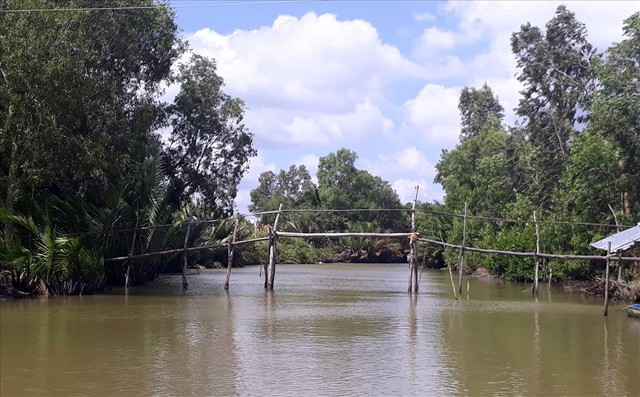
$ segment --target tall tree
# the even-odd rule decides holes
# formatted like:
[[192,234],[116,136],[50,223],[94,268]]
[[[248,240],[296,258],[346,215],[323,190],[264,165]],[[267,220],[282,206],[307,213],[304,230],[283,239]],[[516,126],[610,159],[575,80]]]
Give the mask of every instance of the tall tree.
[[[355,164],[358,155],[349,149],[344,148],[320,158],[317,173],[320,196],[324,207],[333,209],[380,208],[399,208],[401,204],[397,194],[388,182],[363,170],[358,170]],[[333,227],[337,229],[344,229],[348,222],[365,222],[378,221],[382,228],[390,228],[400,222],[401,217],[399,213],[379,212],[381,213],[351,213],[334,219]]]
[[[318,207],[319,201],[317,190],[306,167],[302,166],[291,165],[288,170],[282,170],[277,174],[271,171],[262,172],[259,178],[259,186],[250,192],[251,202],[247,209],[253,212],[272,211],[277,209],[281,203],[285,209],[305,209]],[[307,214],[287,214],[286,219],[294,224],[296,228],[306,231],[317,229],[314,224],[315,217]],[[268,216],[260,216],[260,224],[273,224],[274,215]]]
[[251,202],[248,208],[253,212],[276,210],[281,203],[287,209],[295,208],[299,208],[299,204],[306,203],[307,191],[315,192],[316,188],[312,181],[309,173],[304,165],[297,166],[292,164],[287,171],[282,170],[277,174],[271,171],[267,171],[260,174],[259,179],[259,186],[254,189],[250,192]]
[[534,151],[533,160],[533,167],[540,176],[537,185],[531,184],[530,194],[536,203],[546,208],[550,205],[551,192],[562,174],[565,159],[568,154],[570,140],[579,124],[588,120],[591,103],[596,88],[595,67],[599,58],[594,48],[587,40],[587,32],[584,24],[576,20],[575,15],[564,6],[558,6],[554,17],[546,25],[546,33],[528,23],[521,26],[520,31],[513,34],[511,40],[512,51],[516,55],[517,65],[521,70],[517,78],[525,85],[516,113],[524,119],[523,127],[526,139],[530,142]]
[[628,214],[640,212],[640,13],[636,13],[625,20],[623,30],[626,38],[609,49],[602,63],[598,69],[600,88],[595,98],[591,122],[588,128],[615,143],[621,155],[617,168],[621,176],[621,184],[626,187],[618,210]]
[[486,122],[491,119],[501,122],[504,116],[504,110],[497,97],[495,97],[490,87],[485,83],[482,88],[478,89],[471,87],[464,87],[460,95],[458,108],[461,114],[461,126],[460,139],[461,141],[468,138],[479,135]]
[[216,73],[215,61],[199,55],[193,55],[188,63],[180,65],[176,80],[181,88],[173,104],[168,107],[171,131],[167,151],[170,161],[171,175],[176,187],[183,191],[183,197],[200,194],[207,205],[221,213],[229,213],[233,211],[233,201],[237,193],[237,186],[247,167],[249,158],[257,153],[252,145],[253,136],[243,124],[244,104],[240,99],[234,98],[223,92],[223,79]]
[[[74,196],[95,201],[98,192],[104,191],[114,178],[125,173],[131,148],[148,145],[157,139],[151,132],[155,127],[158,111],[155,99],[159,94],[159,83],[169,76],[171,66],[182,50],[172,12],[151,0],[119,1],[111,2],[114,9],[83,12],[0,12],[0,113],[0,165],[6,208],[10,214],[15,204],[24,204],[27,198],[41,199],[50,195],[65,197]],[[76,8],[93,7],[95,2],[88,0],[67,1],[62,7],[58,2],[45,0],[8,0],[3,3],[9,9]],[[148,8],[120,10],[114,8],[139,4]]]

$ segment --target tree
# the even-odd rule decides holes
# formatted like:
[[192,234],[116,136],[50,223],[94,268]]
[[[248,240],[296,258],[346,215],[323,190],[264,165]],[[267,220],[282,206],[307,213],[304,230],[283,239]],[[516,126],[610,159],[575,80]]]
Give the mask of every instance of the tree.
[[[318,182],[318,188],[323,207],[333,209],[374,209],[397,208],[401,206],[399,197],[388,182],[363,170],[359,170],[354,166],[358,155],[349,149],[343,148],[336,152],[320,158],[317,172]],[[401,215],[397,212],[392,213],[381,211],[377,213],[347,213],[342,216],[332,216],[332,228],[343,230],[347,227],[347,222],[364,222],[377,221],[382,228],[393,228],[401,219]]]
[[615,144],[620,154],[620,160],[616,167],[622,178],[620,182],[625,188],[618,210],[627,214],[640,212],[640,77],[640,13],[636,13],[625,20],[623,29],[626,39],[610,48],[597,71],[600,85],[600,89],[595,97],[591,122],[588,129],[602,136]]
[[[136,0],[135,5],[155,7],[127,11],[111,10],[96,12],[0,12],[0,115],[0,164],[6,211],[11,214],[15,205],[27,205],[27,198],[41,200],[47,196],[76,197],[97,202],[99,193],[124,174],[131,148],[148,145],[158,139],[151,132],[155,126],[159,109],[154,100],[159,94],[159,83],[169,76],[171,66],[183,49],[171,11],[150,0]],[[57,2],[42,0],[19,1],[9,0],[3,4],[10,9],[60,8]],[[64,7],[79,8],[95,6],[91,0],[65,2]],[[114,7],[134,4],[121,0],[111,3]]]
[[168,106],[167,111],[170,115],[171,133],[167,150],[173,183],[187,197],[197,194],[201,195],[205,203],[221,213],[229,213],[233,211],[233,201],[237,193],[237,186],[247,167],[249,158],[257,153],[252,146],[253,136],[242,123],[244,115],[244,104],[239,98],[234,98],[223,92],[223,79],[217,75],[215,61],[199,55],[193,55],[188,63],[180,65],[176,81],[182,86],[173,104]]
[[[248,208],[251,212],[273,211],[278,209],[281,203],[285,209],[310,208],[316,207],[320,203],[314,202],[317,193],[317,189],[313,183],[309,173],[304,165],[297,166],[291,165],[287,171],[281,170],[277,175],[271,171],[267,171],[260,174],[259,179],[259,186],[250,192],[251,202]],[[260,224],[272,224],[275,216],[261,216]],[[294,216],[293,218],[297,218],[297,224],[307,223],[302,220],[307,217]],[[291,213],[288,218],[292,218]]]
[[532,165],[540,176],[528,193],[534,198],[534,202],[548,208],[550,204],[551,193],[562,173],[565,159],[568,154],[570,141],[580,123],[588,121],[591,102],[596,88],[595,67],[599,58],[591,44],[586,39],[587,33],[584,24],[576,20],[575,15],[564,6],[558,6],[554,18],[547,23],[545,33],[528,23],[522,26],[519,32],[513,34],[511,40],[512,51],[516,55],[517,65],[521,70],[517,78],[525,85],[516,113],[524,119],[523,127],[526,137],[535,152]]
[[479,135],[483,127],[490,118],[501,122],[504,116],[504,110],[498,100],[494,95],[490,87],[485,83],[481,89],[477,89],[468,87],[464,87],[460,95],[458,108],[461,114],[461,123],[460,142],[468,138]]
[[505,203],[513,199],[516,189],[517,167],[515,165],[513,139],[502,130],[501,123],[503,108],[486,84],[480,89],[465,87],[460,95],[459,106],[461,113],[461,131],[459,144],[453,151],[443,150],[440,161],[436,165],[436,175],[434,181],[441,184],[446,192],[445,203],[452,211],[461,212],[464,207],[465,200],[469,203],[471,212],[499,217]]

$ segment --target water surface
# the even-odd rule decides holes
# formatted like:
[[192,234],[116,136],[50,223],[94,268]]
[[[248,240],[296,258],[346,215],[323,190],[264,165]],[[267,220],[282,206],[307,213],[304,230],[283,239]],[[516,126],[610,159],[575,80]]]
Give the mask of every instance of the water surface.
[[423,271],[418,295],[407,295],[408,265],[378,265],[328,264],[324,265],[278,265],[274,292],[264,292],[258,266],[233,270],[230,292],[223,291],[224,271],[207,271],[189,276],[189,290],[183,294],[180,276],[163,276],[148,286],[131,289],[128,294],[118,288],[105,295],[25,300],[0,303],[0,396],[81,396],[151,395],[243,396],[501,395],[640,396],[640,321],[626,317],[623,305],[611,305],[608,318],[602,317],[602,301],[543,289],[536,300],[524,284],[470,280],[469,295],[454,301],[447,272]]

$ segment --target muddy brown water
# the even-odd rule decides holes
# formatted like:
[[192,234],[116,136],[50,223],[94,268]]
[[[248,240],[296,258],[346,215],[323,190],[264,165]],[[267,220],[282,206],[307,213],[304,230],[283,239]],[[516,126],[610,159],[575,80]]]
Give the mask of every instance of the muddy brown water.
[[608,318],[603,318],[601,300],[541,288],[539,298],[533,298],[527,285],[470,279],[470,294],[455,302],[447,272],[423,271],[418,295],[407,295],[408,265],[378,265],[326,264],[322,265],[278,265],[275,292],[264,292],[258,266],[233,270],[230,292],[224,292],[224,270],[189,274],[190,288],[183,294],[180,276],[162,276],[150,285],[129,290],[115,289],[105,295],[24,300],[0,302],[0,396],[361,396],[535,395],[540,396],[640,396],[640,320],[627,317],[622,304],[611,304]]

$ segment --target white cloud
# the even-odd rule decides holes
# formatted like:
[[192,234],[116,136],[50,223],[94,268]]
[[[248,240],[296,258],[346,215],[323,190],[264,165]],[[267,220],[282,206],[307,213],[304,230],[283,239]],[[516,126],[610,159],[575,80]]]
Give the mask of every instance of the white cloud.
[[436,27],[429,27],[424,30],[412,55],[417,58],[427,58],[435,56],[442,51],[449,51],[453,49],[457,41],[454,32],[442,30]]
[[424,12],[422,13],[414,13],[414,15],[413,15],[415,20],[421,22],[428,21],[432,21],[436,20],[436,16],[428,12]]
[[262,147],[317,145],[327,145],[338,141],[351,142],[390,133],[395,123],[380,110],[386,103],[384,89],[397,80],[424,75],[424,69],[404,57],[396,47],[382,42],[376,29],[368,22],[359,19],[342,21],[332,14],[319,15],[310,12],[299,18],[285,15],[278,16],[272,25],[250,30],[237,30],[227,35],[222,35],[210,29],[203,29],[186,36],[195,52],[216,58],[218,72],[225,80],[227,93],[244,99],[247,106],[246,124],[255,135],[255,141]]
[[352,111],[344,114],[331,114],[313,113],[310,117],[296,116],[290,121],[280,123],[281,133],[272,138],[280,143],[291,145],[328,145],[338,141],[345,143],[358,141],[366,137],[386,135],[393,129],[394,125],[392,120],[384,116],[381,110],[366,98],[363,103],[358,103]]
[[195,51],[216,58],[220,74],[224,77],[230,91],[235,95],[239,95],[255,105],[288,106],[298,109],[330,111],[345,111],[365,97],[375,97],[381,87],[399,78],[423,75],[422,69],[405,58],[396,47],[383,43],[379,37],[376,29],[368,22],[361,20],[339,21],[335,15],[329,14],[317,15],[311,11],[300,18],[285,15],[277,17],[272,25],[248,31],[238,30],[225,36],[208,29],[199,30],[187,38]]
[[432,202],[434,201],[443,202],[444,193],[440,187],[432,184],[432,182],[424,179],[411,179],[401,178],[393,182],[392,186],[396,191],[400,197],[401,203],[406,203],[413,202],[415,195],[415,187],[419,185],[418,196],[418,200],[422,202]]
[[416,130],[426,139],[427,143],[440,145],[441,148],[445,148],[452,147],[458,140],[460,128],[460,117],[458,108],[458,104],[461,87],[446,87],[441,85],[431,84],[426,84],[415,98],[408,101],[403,104],[403,108],[405,112],[406,127]]

